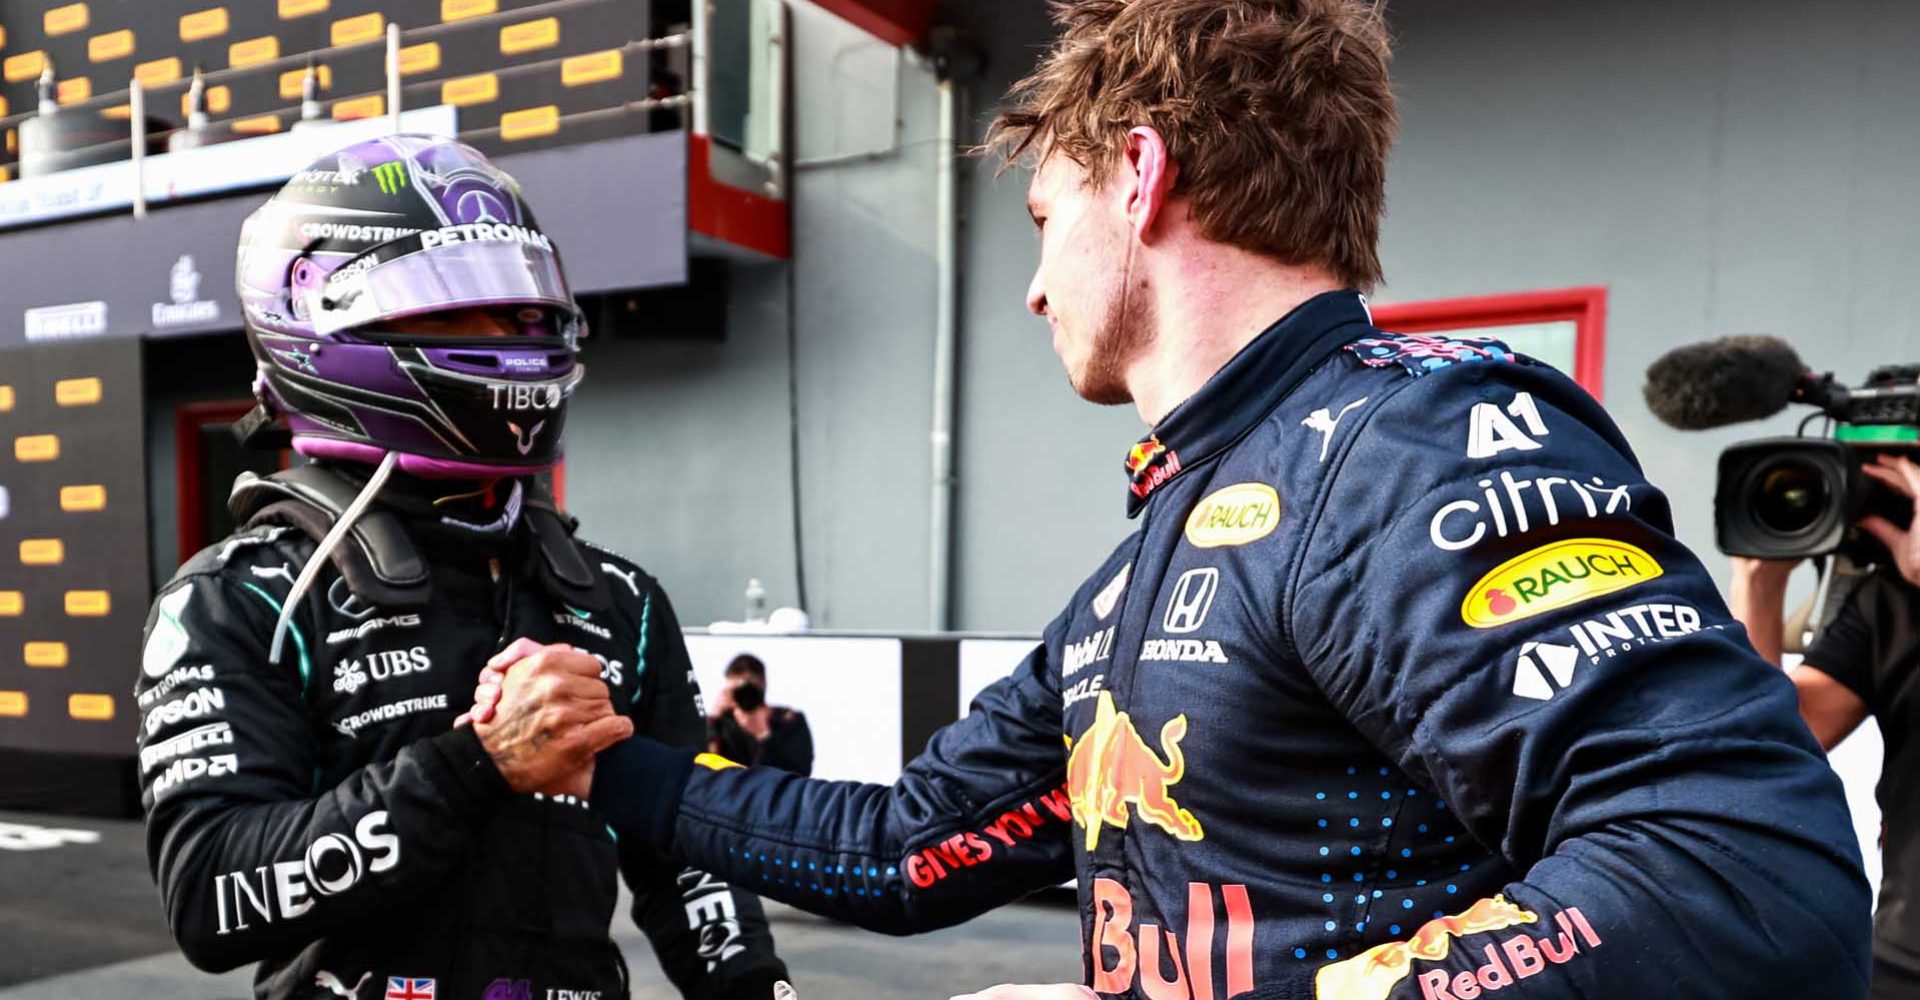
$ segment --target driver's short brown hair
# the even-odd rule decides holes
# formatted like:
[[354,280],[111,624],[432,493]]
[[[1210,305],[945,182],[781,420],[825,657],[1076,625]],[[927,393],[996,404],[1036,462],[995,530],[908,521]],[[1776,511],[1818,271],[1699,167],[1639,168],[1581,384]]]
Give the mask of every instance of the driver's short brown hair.
[[1062,33],[1033,73],[1017,84],[989,133],[988,145],[1013,162],[1035,155],[1065,154],[1096,177],[1103,176],[1125,149],[1128,131],[1150,125],[1161,133],[1177,171],[1174,194],[1189,200],[1196,223],[1207,238],[1264,254],[1289,264],[1322,266],[1347,285],[1368,291],[1382,278],[1377,248],[1385,200],[1385,163],[1399,124],[1388,71],[1391,54],[1383,13],[1373,0],[1052,0],[1052,16]]

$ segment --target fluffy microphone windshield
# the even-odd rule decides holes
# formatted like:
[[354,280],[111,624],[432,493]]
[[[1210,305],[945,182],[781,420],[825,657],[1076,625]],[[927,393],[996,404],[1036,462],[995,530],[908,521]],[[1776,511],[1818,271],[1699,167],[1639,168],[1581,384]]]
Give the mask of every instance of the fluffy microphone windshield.
[[1784,409],[1793,398],[1798,381],[1808,371],[1794,350],[1782,340],[1767,336],[1733,336],[1674,349],[1649,367],[1643,394],[1653,414],[1666,424],[1679,430],[1701,430],[1770,417]]

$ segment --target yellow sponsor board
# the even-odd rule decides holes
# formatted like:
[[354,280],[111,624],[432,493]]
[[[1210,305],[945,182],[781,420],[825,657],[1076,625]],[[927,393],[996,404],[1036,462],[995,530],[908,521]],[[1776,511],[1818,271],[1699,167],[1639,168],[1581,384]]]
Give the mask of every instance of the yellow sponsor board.
[[23,593],[19,591],[0,591],[0,617],[18,617],[24,612],[24,600]]
[[134,71],[134,77],[145,87],[157,87],[178,81],[182,74],[182,61],[177,57],[167,57],[137,64]]
[[506,26],[500,30],[499,43],[501,54],[511,55],[553,46],[558,43],[560,36],[558,17],[548,17],[532,21]]
[[65,592],[64,598],[65,610],[70,617],[103,617],[109,615],[111,608],[110,592],[102,590],[74,590]]
[[[225,114],[231,108],[231,92],[229,87],[222,85],[205,88],[204,93],[205,110],[212,115]],[[184,117],[191,114],[191,90],[181,93],[181,115]]]
[[334,22],[331,26],[331,42],[334,47],[368,42],[380,37],[385,31],[385,18],[379,11],[342,19]]
[[93,96],[91,81],[85,77],[74,77],[59,81],[56,87],[56,98],[61,107],[88,100]]
[[0,691],[0,717],[22,717],[26,715],[28,710],[28,698],[25,692],[17,691]]
[[384,95],[374,94],[352,99],[338,101],[333,105],[332,116],[337,120],[354,120],[378,117],[385,114]]
[[274,114],[257,116],[235,120],[230,124],[233,131],[245,134],[264,134],[278,132],[281,127],[281,122],[278,116]]
[[135,35],[129,28],[94,36],[89,41],[88,51],[90,62],[105,62],[127,57],[134,52],[136,44]]
[[179,20],[179,32],[182,42],[192,42],[225,34],[229,29],[229,12],[224,6],[183,15]]
[[499,95],[498,78],[493,72],[445,80],[442,85],[442,103],[462,107],[496,100]]
[[1579,538],[1551,543],[1509,560],[1479,580],[1462,600],[1461,613],[1463,621],[1473,628],[1492,628],[1569,606],[1644,583],[1664,575],[1664,568],[1645,551],[1631,544],[1607,539]]
[[26,666],[33,668],[50,669],[66,668],[69,661],[68,649],[65,643],[52,641],[31,641],[24,644],[23,657]]
[[114,716],[114,700],[109,694],[74,694],[69,696],[69,716],[77,720],[88,721],[110,721]]
[[281,19],[291,19],[327,11],[330,5],[330,0],[279,0],[278,7],[278,14]]
[[1265,483],[1239,483],[1214,492],[1200,501],[1186,521],[1185,536],[1190,544],[1200,548],[1232,547],[1247,544],[1266,537],[1276,529],[1283,513],[1283,505],[1275,488]]
[[41,566],[60,565],[64,560],[64,545],[60,539],[24,539],[19,544],[19,557],[22,564],[32,566]]
[[60,505],[62,510],[68,512],[95,512],[106,508],[107,498],[105,486],[96,484],[64,486],[60,492]]
[[277,37],[269,35],[234,43],[229,46],[229,65],[233,67],[252,66],[279,58],[280,52],[280,45]]
[[14,450],[15,460],[24,463],[54,461],[60,456],[60,441],[56,434],[22,436],[15,439]]
[[405,47],[400,50],[400,71],[403,76],[435,71],[440,67],[442,58],[441,48],[438,42],[427,42]]
[[503,140],[512,141],[549,135],[559,131],[559,113],[556,104],[510,112],[502,115],[500,123],[500,135]]
[[87,3],[73,3],[47,10],[43,16],[43,25],[47,36],[58,36],[85,29],[91,21]]
[[15,389],[9,385],[0,385],[0,413],[9,412],[15,408]]
[[568,58],[562,62],[562,81],[564,86],[572,87],[620,78],[623,73],[623,52],[617,48]]
[[441,15],[444,22],[457,21],[496,13],[498,9],[498,0],[441,0]]
[[46,59],[43,51],[36,50],[8,57],[0,65],[0,73],[4,74],[6,82],[15,83],[39,77],[46,66]]
[[55,400],[57,405],[63,407],[85,406],[97,404],[103,399],[103,382],[98,376],[58,380],[55,385]]
[[[284,99],[293,100],[303,97],[304,83],[307,71],[304,67],[282,73],[279,78],[279,96]],[[330,65],[318,64],[314,68],[320,88],[324,91],[331,88],[333,80]]]

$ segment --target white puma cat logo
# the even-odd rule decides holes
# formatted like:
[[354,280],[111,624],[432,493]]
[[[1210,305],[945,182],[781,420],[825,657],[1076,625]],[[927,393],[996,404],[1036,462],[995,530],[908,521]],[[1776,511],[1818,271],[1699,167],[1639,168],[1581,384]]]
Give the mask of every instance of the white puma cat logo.
[[640,597],[640,591],[637,585],[637,569],[632,571],[623,571],[611,563],[602,562],[601,568],[609,574],[619,578],[627,584],[635,597]]
[[358,990],[371,976],[371,972],[364,973],[356,983],[350,988],[344,987],[340,980],[333,973],[322,970],[315,975],[315,985],[326,988],[335,995],[352,1000],[358,1000]]

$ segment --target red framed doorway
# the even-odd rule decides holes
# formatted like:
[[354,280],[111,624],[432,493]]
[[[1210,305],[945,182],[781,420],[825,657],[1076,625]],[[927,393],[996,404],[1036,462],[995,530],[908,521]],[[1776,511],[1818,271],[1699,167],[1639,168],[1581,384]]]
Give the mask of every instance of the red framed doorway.
[[[1375,325],[1392,333],[1438,333],[1501,335],[1501,328],[1527,327],[1558,347],[1567,325],[1571,325],[1572,345],[1561,357],[1544,357],[1562,368],[1596,399],[1603,401],[1606,342],[1607,289],[1600,285],[1565,289],[1402,303],[1378,304],[1371,307]],[[1516,349],[1531,355],[1537,353],[1524,343],[1510,343]]]

